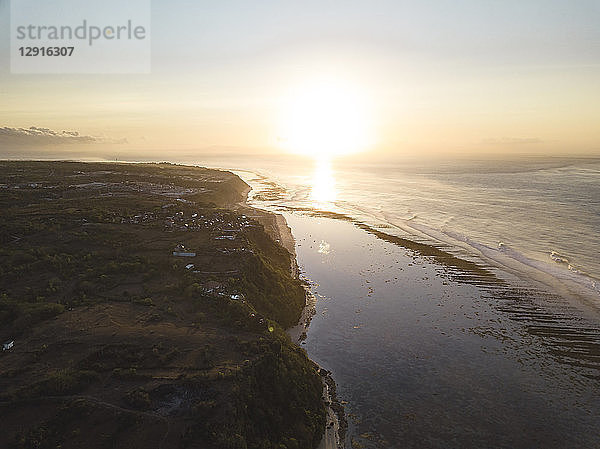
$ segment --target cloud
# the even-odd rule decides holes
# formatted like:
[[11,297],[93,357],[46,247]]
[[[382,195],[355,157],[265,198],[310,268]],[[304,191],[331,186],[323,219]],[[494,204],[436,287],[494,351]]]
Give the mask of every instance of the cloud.
[[127,139],[113,139],[86,135],[82,135],[76,131],[56,131],[51,129],[32,126],[29,128],[22,128],[0,127],[0,147],[18,146],[19,147],[35,147],[53,145],[78,144],[108,144],[127,143]]
[[492,138],[484,139],[481,143],[488,145],[522,145],[537,144],[544,143],[542,139],[535,137],[521,138],[523,137],[504,137],[500,138]]

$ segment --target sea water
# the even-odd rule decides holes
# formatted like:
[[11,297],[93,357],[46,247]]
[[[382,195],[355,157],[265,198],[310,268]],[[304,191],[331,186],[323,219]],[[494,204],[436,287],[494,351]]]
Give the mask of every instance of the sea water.
[[229,159],[214,164],[234,169],[252,185],[250,204],[283,213],[294,232],[299,267],[316,299],[316,312],[303,343],[310,357],[333,372],[350,421],[347,447],[386,448],[392,447],[423,448],[473,447],[528,448],[599,447],[600,438],[600,315],[597,302],[599,206],[599,160],[549,159],[363,164],[322,161],[314,163],[287,158]]
[[468,257],[482,258],[486,262],[544,283],[549,289],[562,288],[600,304],[600,158],[525,158],[474,160],[469,159],[412,161],[393,159],[377,162],[362,160],[315,161],[287,156],[244,157],[207,157],[206,162],[224,167],[250,170],[264,176],[280,188],[274,192],[270,184],[270,198],[256,197],[257,203],[262,199],[265,206],[276,204],[293,207],[331,210],[373,225],[388,228],[387,232],[446,247]]
[[594,312],[564,298],[530,287],[519,279],[503,280],[492,271],[461,263],[459,259],[436,257],[380,238],[347,221],[292,212],[283,212],[297,239],[297,258],[302,272],[316,298],[316,311],[302,345],[313,360],[334,373],[340,399],[347,402],[346,411],[350,425],[347,447],[382,448],[541,448],[598,447],[600,440],[600,321]]

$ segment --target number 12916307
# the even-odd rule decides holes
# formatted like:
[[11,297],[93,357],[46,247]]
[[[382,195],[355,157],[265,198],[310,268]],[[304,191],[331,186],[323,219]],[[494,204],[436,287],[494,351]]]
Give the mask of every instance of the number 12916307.
[[74,51],[74,47],[20,47],[19,52],[20,56],[30,57],[39,56],[71,56]]

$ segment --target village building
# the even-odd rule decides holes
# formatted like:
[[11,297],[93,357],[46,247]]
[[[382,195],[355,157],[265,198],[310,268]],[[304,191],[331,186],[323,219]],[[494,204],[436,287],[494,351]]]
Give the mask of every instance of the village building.
[[196,253],[188,251],[183,244],[179,244],[174,250],[172,253],[173,256],[180,257],[196,257]]

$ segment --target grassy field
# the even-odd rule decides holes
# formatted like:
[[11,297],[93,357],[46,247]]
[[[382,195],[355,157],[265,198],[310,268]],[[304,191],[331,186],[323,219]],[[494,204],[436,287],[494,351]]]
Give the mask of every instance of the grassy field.
[[0,447],[27,448],[279,448],[309,448],[317,446],[325,425],[322,384],[316,367],[282,330],[296,323],[304,304],[304,288],[290,273],[290,254],[268,235],[269,216],[240,206],[248,186],[231,173],[169,164],[126,164],[59,162],[4,162],[0,164],[0,340],[15,340],[13,349],[0,352]]

